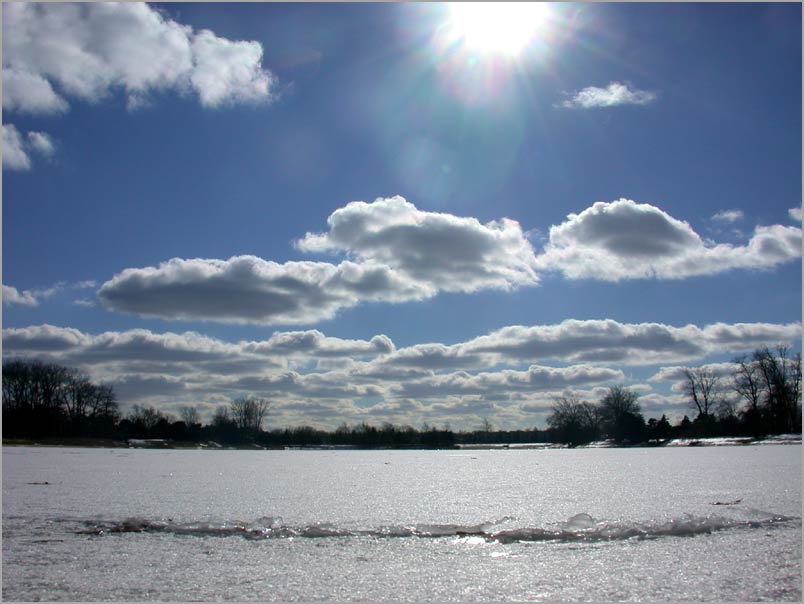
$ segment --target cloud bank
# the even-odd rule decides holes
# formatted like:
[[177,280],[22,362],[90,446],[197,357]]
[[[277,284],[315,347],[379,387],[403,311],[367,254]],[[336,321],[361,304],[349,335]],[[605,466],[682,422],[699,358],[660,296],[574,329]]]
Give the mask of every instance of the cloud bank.
[[[533,413],[548,413],[551,399],[567,390],[591,389],[585,396],[596,397],[605,385],[626,382],[624,371],[610,366],[635,367],[651,363],[688,363],[716,354],[745,352],[760,346],[801,340],[801,323],[783,325],[762,323],[671,326],[651,323],[624,324],[609,320],[567,321],[555,325],[510,326],[458,344],[424,343],[397,349],[389,337],[379,334],[367,340],[334,338],[316,330],[276,332],[267,339],[232,343],[195,333],[155,333],[145,329],[89,334],[76,329],[45,325],[3,329],[3,358],[31,357],[83,368],[96,380],[109,382],[117,389],[123,404],[156,404],[168,410],[187,404],[209,405],[246,393],[277,400],[277,417],[288,424],[308,422],[314,409],[319,423],[334,426],[343,421],[383,420],[416,423],[457,417],[459,412],[493,414],[519,427],[533,420]],[[675,368],[664,368],[651,381],[675,380]]]
[[262,46],[254,41],[234,41],[219,37],[209,30],[195,31],[166,17],[159,11],[144,3],[11,3],[3,7],[3,110],[37,114],[58,114],[69,110],[68,96],[89,102],[97,102],[117,89],[124,90],[131,108],[146,105],[149,93],[170,90],[185,94],[195,94],[203,106],[212,107],[241,102],[264,102],[272,99],[276,82],[273,75],[261,67]]

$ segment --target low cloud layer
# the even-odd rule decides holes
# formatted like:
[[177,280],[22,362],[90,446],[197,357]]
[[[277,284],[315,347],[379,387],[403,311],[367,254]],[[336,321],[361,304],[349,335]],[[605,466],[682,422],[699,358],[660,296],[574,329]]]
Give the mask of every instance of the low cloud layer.
[[544,253],[538,259],[538,266],[544,270],[558,270],[571,279],[593,279],[611,281],[643,278],[676,279],[715,274],[737,269],[767,269],[801,257],[801,229],[784,225],[757,226],[747,245],[708,244],[686,223],[671,216],[657,207],[624,199],[612,202],[598,202],[579,214],[570,214],[565,222],[550,229],[549,240]]
[[624,105],[645,105],[656,100],[657,93],[631,88],[626,84],[618,82],[613,82],[604,88],[591,86],[574,93],[571,98],[563,102],[562,106],[566,108],[581,109],[603,108]]
[[[533,413],[547,413],[552,398],[568,390],[588,392],[585,396],[597,397],[605,386],[628,381],[621,367],[666,363],[690,363],[717,354],[746,352],[760,346],[798,341],[801,337],[801,324],[723,324],[675,327],[657,324],[621,324],[614,321],[566,321],[557,325],[511,326],[459,344],[424,343],[397,349],[391,339],[381,333],[365,341],[330,337],[317,330],[276,332],[266,340],[230,343],[196,333],[155,333],[145,329],[88,334],[76,329],[45,325],[3,329],[3,358],[23,357],[36,358],[85,369],[94,379],[115,385],[122,404],[154,404],[169,411],[189,403],[211,410],[218,403],[246,393],[277,400],[275,420],[289,424],[312,421],[304,409],[318,409],[317,423],[334,426],[343,421],[384,420],[417,423],[459,416],[456,410],[473,408],[522,427],[533,420]],[[675,379],[674,367],[670,367],[653,377],[652,382]],[[651,394],[649,385],[637,385],[642,393]],[[470,414],[464,421],[475,421],[477,417]]]
[[275,76],[261,67],[262,47],[258,42],[234,41],[219,37],[209,30],[194,31],[191,27],[175,22],[145,3],[11,3],[3,7],[3,110],[37,114],[58,114],[68,110],[70,97],[94,103],[118,89],[124,91],[131,109],[147,105],[150,93],[171,90],[184,94],[195,94],[203,106],[211,107],[240,102],[263,102],[271,99],[275,88]]

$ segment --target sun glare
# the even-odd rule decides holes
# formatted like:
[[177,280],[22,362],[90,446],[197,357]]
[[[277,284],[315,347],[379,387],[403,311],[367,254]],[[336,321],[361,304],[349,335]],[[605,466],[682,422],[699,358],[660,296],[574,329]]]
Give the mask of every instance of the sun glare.
[[459,39],[467,48],[480,52],[497,53],[510,56],[516,56],[529,44],[546,18],[548,7],[548,3],[520,2],[459,2],[449,4],[450,15],[449,28],[454,38]]

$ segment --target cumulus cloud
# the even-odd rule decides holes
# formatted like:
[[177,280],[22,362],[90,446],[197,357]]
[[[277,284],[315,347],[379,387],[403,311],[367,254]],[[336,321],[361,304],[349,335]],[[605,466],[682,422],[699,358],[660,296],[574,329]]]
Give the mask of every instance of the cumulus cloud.
[[34,293],[29,291],[20,292],[14,287],[3,284],[2,287],[2,297],[3,305],[38,306],[39,303]]
[[788,210],[789,217],[793,220],[798,222],[802,222],[802,207],[795,207]]
[[458,292],[471,292],[483,289],[510,289],[523,285],[533,285],[538,282],[533,249],[517,222],[507,219],[482,224],[476,218],[422,211],[400,196],[380,198],[371,203],[355,201],[335,211],[327,220],[329,230],[324,233],[309,233],[295,244],[300,250],[308,252],[342,252],[362,262],[374,262],[387,266],[413,280],[435,290]]
[[801,229],[782,225],[757,226],[747,245],[707,244],[687,223],[674,218],[659,208],[625,199],[612,202],[598,202],[579,214],[569,214],[565,223],[550,228],[549,241],[542,255],[537,258],[537,266],[545,270],[559,270],[571,279],[588,278],[611,281],[640,278],[678,279],[694,276],[715,274],[735,269],[767,269],[801,257]]
[[731,209],[729,210],[723,210],[719,211],[711,217],[713,220],[721,222],[731,223],[735,222],[744,218],[744,214],[742,210]]
[[344,251],[349,258],[338,264],[308,261],[277,263],[250,256],[237,256],[227,260],[174,258],[155,267],[126,269],[102,285],[98,293],[101,303],[108,309],[170,319],[207,320],[237,323],[302,324],[331,319],[340,310],[365,302],[402,302],[427,299],[441,292],[471,292],[483,289],[508,289],[537,283],[534,252],[517,223],[505,219],[482,224],[475,219],[420,211],[400,196],[371,203],[353,202],[331,214],[329,233],[308,235],[296,244],[306,252]]
[[251,256],[238,256],[227,260],[174,258],[155,267],[126,269],[102,285],[97,294],[101,302],[107,309],[169,319],[208,320],[235,323],[262,323],[285,324],[311,323],[333,318],[338,310],[354,306],[361,301],[402,301],[420,299],[431,296],[434,292],[381,265],[371,263],[359,264],[347,261],[337,265],[319,262],[289,262],[281,264]]
[[177,23],[145,3],[13,3],[3,9],[3,107],[7,110],[34,113],[59,113],[68,110],[67,96],[95,103],[117,89],[123,90],[129,98],[129,106],[146,103],[149,92],[167,90],[197,94],[202,105],[212,107],[228,103],[267,101],[273,97],[275,77],[261,67],[262,46],[254,41],[231,41],[206,30],[195,32],[191,27]]
[[563,102],[562,106],[566,108],[579,108],[583,109],[618,106],[623,105],[645,105],[656,100],[656,93],[637,89],[632,89],[626,84],[618,82],[613,82],[604,88],[591,86],[574,93],[571,98]]

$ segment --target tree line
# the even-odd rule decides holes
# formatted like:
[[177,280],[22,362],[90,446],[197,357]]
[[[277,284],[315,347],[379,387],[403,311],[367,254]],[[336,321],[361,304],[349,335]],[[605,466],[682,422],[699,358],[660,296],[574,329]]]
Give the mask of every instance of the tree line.
[[149,406],[136,405],[123,417],[112,386],[92,383],[87,375],[77,370],[35,360],[16,359],[3,362],[2,389],[3,436],[14,438],[67,437],[99,437],[117,439],[156,439],[197,443],[212,441],[228,446],[251,445],[267,447],[300,446],[349,446],[359,448],[445,448],[460,444],[561,443],[576,446],[606,438],[618,444],[660,443],[666,439],[717,436],[743,436],[760,437],[770,434],[801,433],[801,354],[791,355],[787,347],[763,348],[735,359],[733,375],[721,374],[711,367],[685,368],[683,390],[695,419],[686,416],[674,426],[664,416],[645,420],[636,392],[622,386],[612,386],[596,404],[569,393],[554,399],[545,429],[495,430],[487,418],[476,430],[454,432],[448,425],[439,428],[425,424],[418,429],[408,425],[398,426],[387,422],[378,426],[362,423],[351,426],[343,424],[333,431],[304,426],[265,430],[263,424],[271,406],[268,399],[243,396],[217,408],[209,424],[203,424],[197,409],[189,405],[180,409],[178,417]]
[[50,363],[17,359],[4,362],[2,373],[2,405],[3,435],[7,437],[57,437],[61,436],[106,437],[114,434],[120,417],[118,404],[113,388],[109,385],[92,383],[87,375],[77,370]]
[[597,404],[582,400],[574,393],[556,398],[547,421],[557,440],[574,446],[602,439],[610,439],[617,443],[657,442],[671,438],[690,437],[747,436],[757,438],[771,434],[802,433],[801,384],[801,354],[791,355],[789,348],[780,346],[773,350],[765,347],[733,359],[734,370],[730,375],[721,373],[711,366],[683,369],[682,391],[695,418],[691,420],[687,415],[675,426],[671,426],[665,416],[645,421],[635,392],[620,386],[610,388]]

